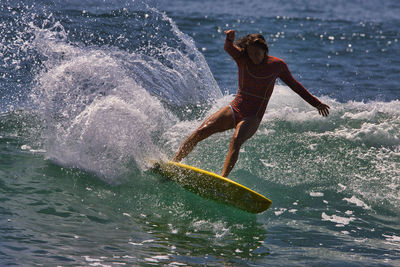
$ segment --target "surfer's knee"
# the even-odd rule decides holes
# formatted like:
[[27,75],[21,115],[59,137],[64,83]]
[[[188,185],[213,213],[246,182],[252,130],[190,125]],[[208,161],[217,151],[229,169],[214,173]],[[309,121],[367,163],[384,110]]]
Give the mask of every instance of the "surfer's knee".
[[240,148],[248,139],[252,137],[255,132],[257,128],[255,124],[254,126],[256,127],[249,127],[242,125],[241,125],[239,129],[236,131],[235,132],[232,137],[231,144],[232,148],[236,149],[240,149]]
[[241,135],[240,137],[239,133],[235,132],[233,136],[232,135],[231,146],[233,150],[239,150],[242,145],[246,140],[247,139],[244,139]]
[[204,139],[212,135],[213,134],[221,131],[221,127],[218,122],[218,121],[214,119],[210,119],[204,123],[196,130],[196,134],[198,138]]
[[208,137],[212,134],[212,129],[207,125],[206,125],[199,127],[195,132],[195,139],[196,141],[200,141]]

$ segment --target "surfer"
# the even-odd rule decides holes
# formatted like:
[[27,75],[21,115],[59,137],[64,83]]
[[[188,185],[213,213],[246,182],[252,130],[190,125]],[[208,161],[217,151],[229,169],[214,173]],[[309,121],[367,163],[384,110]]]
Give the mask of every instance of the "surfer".
[[229,105],[224,107],[206,119],[182,144],[174,156],[172,160],[178,162],[188,155],[199,142],[218,132],[222,132],[234,128],[235,130],[231,140],[222,171],[221,176],[227,177],[233,168],[238,158],[240,148],[244,142],[254,135],[258,128],[261,121],[274,88],[276,79],[279,78],[306,101],[318,110],[320,115],[324,116],[328,116],[330,107],[320,101],[309,93],[291,74],[285,62],[281,59],[269,55],[268,46],[264,37],[260,34],[250,34],[240,39],[234,43],[235,35],[234,29],[225,31],[226,37],[224,49],[234,60],[238,67],[238,76],[239,87],[235,98]]

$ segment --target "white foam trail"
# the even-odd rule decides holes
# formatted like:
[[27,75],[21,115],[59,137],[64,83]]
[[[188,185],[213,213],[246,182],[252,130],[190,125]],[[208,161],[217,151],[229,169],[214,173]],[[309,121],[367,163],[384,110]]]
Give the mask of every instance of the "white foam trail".
[[373,123],[365,122],[358,128],[349,129],[348,127],[341,127],[337,129],[331,134],[336,137],[342,137],[348,140],[354,141],[358,141],[369,144],[377,145],[392,146],[400,144],[399,126],[390,122],[382,122],[377,124]]
[[322,133],[317,132],[310,128],[310,134],[321,136],[330,136],[336,138],[343,138],[351,141],[355,141],[374,146],[400,146],[400,101],[396,100],[389,102],[372,101],[367,103],[350,101],[346,103],[340,103],[332,99],[325,97],[320,97],[320,99],[331,107],[331,113],[329,117],[324,118],[318,114],[317,110],[304,101],[304,100],[286,86],[281,85],[277,85],[272,96],[265,115],[262,122],[267,123],[273,121],[285,121],[293,123],[312,122],[318,130],[325,129]]
[[92,49],[83,51],[81,55],[76,55],[42,74],[39,80],[40,92],[36,99],[43,111],[49,115],[47,119],[51,131],[47,133],[47,145],[48,157],[64,165],[79,167],[96,173],[104,177],[115,177],[126,172],[130,164],[143,169],[146,158],[159,153],[153,139],[158,131],[162,131],[174,121],[173,116],[164,109],[160,101],[153,97],[124,71],[119,62],[105,51]]
[[31,25],[36,37],[32,44],[39,53],[47,58],[46,66],[36,78],[36,85],[32,92],[32,101],[43,115],[46,130],[43,134],[47,157],[63,165],[78,167],[93,172],[111,182],[118,182],[117,178],[133,168],[145,169],[148,159],[161,156],[163,145],[162,134],[178,121],[176,117],[163,106],[165,102],[178,106],[194,102],[201,103],[222,96],[202,55],[197,50],[192,39],[179,31],[174,22],[162,13],[162,19],[170,24],[173,33],[185,46],[185,50],[166,46],[153,48],[160,53],[166,62],[160,62],[158,58],[136,52],[127,52],[111,47],[84,47],[69,44],[66,32],[59,21],[46,30]]

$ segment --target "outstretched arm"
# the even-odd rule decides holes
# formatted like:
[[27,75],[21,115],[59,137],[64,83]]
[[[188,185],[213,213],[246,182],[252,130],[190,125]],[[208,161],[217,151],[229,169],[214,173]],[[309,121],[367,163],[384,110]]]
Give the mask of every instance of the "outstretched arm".
[[294,91],[298,94],[306,101],[311,105],[316,108],[318,109],[320,115],[324,116],[328,116],[330,107],[327,105],[319,101],[318,99],[308,92],[306,88],[292,76],[285,62],[282,61],[282,70],[280,74],[279,73],[279,78],[283,81]]

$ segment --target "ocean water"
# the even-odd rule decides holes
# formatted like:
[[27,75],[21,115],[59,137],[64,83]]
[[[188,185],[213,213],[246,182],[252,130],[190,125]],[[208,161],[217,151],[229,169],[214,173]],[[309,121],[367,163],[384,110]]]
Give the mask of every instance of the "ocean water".
[[[311,0],[278,2],[257,0],[245,1],[102,1],[98,0],[38,1],[20,1],[2,0],[0,4],[0,266],[328,266],[400,266],[400,17],[400,4],[397,0],[377,1]],[[270,47],[270,54],[285,59],[294,76],[312,93],[331,107],[330,117],[324,118],[279,80],[258,132],[242,147],[240,158],[229,177],[267,196],[274,202],[268,211],[255,215],[199,197],[166,180],[149,170],[149,159],[171,157],[184,139],[208,116],[231,101],[237,89],[237,70],[234,62],[223,50],[225,29],[235,29],[238,37],[258,31],[265,36]],[[189,164],[220,173],[232,131],[210,136],[183,161]]]

